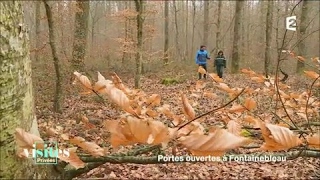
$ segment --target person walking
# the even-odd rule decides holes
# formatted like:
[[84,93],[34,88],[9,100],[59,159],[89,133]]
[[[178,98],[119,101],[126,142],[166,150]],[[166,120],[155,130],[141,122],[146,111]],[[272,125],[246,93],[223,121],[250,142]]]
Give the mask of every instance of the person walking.
[[[206,50],[206,46],[202,45],[200,46],[200,50],[198,50],[196,54],[195,61],[198,66],[202,66],[207,72],[207,60],[211,59],[210,58],[207,51]],[[199,75],[199,81],[202,77],[202,75],[200,72]],[[204,79],[207,79],[206,74],[203,75]]]
[[218,53],[218,54],[215,59],[214,63],[214,67],[216,67],[216,70],[219,77],[222,78],[223,74],[223,68],[226,68],[226,61],[225,57],[223,53],[224,52],[220,50]]

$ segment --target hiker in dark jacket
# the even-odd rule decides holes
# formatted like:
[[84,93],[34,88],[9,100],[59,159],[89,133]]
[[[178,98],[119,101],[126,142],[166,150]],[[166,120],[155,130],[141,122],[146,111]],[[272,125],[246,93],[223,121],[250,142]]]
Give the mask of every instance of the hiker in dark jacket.
[[[202,45],[201,47],[200,45],[200,50],[198,50],[196,54],[195,61],[197,65],[202,66],[207,72],[207,65],[206,67],[207,61],[207,59],[211,59],[210,58],[207,51],[206,50],[206,46]],[[199,75],[199,81],[202,77],[201,73],[200,72]],[[204,78],[206,79],[206,74],[204,74]]]
[[215,58],[214,65],[216,68],[217,73],[220,78],[222,78],[223,72],[223,68],[226,68],[226,60],[223,54],[223,51],[220,50],[218,53],[217,57]]

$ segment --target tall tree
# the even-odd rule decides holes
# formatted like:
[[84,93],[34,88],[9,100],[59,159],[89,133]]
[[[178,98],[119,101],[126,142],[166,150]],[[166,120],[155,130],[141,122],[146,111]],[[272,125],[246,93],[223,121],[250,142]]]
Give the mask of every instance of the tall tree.
[[140,88],[140,82],[142,65],[143,43],[143,20],[144,22],[143,16],[144,4],[144,0],[135,0],[135,4],[137,15],[136,14],[137,28],[137,50],[135,59],[136,61],[136,65],[135,82],[135,88]]
[[233,43],[232,52],[232,60],[231,65],[232,65],[231,69],[231,73],[237,73],[239,70],[239,65],[240,59],[239,54],[239,50],[240,32],[240,24],[242,20],[242,16],[243,0],[238,0],[240,1],[236,1],[236,6],[235,11],[236,17],[235,15],[234,33]]
[[192,44],[191,48],[192,48],[190,52],[194,51],[194,47],[195,31],[195,26],[196,18],[195,20],[196,16],[196,4],[195,0],[192,0],[192,5],[193,9],[192,16],[192,36],[191,40],[192,38],[191,46]]
[[[129,22],[129,18],[127,17],[125,17],[125,27],[124,31],[125,35],[125,42],[126,42],[130,39],[128,38],[129,36],[129,26],[128,28]],[[127,54],[126,50],[128,47],[127,48],[127,43],[125,43],[124,47],[125,51],[123,51],[122,58],[122,65],[126,65],[125,64],[127,58]],[[128,8],[128,3],[130,2],[126,1],[125,2],[125,10],[128,10],[129,6]]]
[[188,44],[189,40],[189,23],[188,25],[189,17],[189,0],[186,0],[186,14],[185,29],[185,51],[184,60],[187,60],[189,57],[189,42]]
[[53,165],[35,165],[31,159],[22,160],[18,158],[15,151],[16,149],[16,143],[14,135],[15,129],[19,127],[26,131],[39,136],[38,126],[34,110],[33,101],[34,103],[33,95],[31,73],[31,62],[29,56],[29,49],[28,34],[23,19],[24,15],[20,1],[0,1],[0,7],[1,11],[0,22],[1,36],[0,41],[1,45],[0,58],[0,66],[1,70],[0,79],[0,92],[1,96],[0,111],[1,127],[0,125],[1,138],[0,142],[1,146],[0,151],[1,162],[7,163],[0,166],[0,179],[62,179],[61,175],[54,170]]
[[175,48],[177,49],[176,53],[177,51],[176,55],[177,59],[181,60],[180,59],[181,55],[179,39],[180,34],[179,32],[178,17],[178,11],[176,3],[176,0],[173,0],[174,15],[175,23],[175,40],[176,46]]
[[168,57],[169,41],[169,1],[165,1],[164,3],[165,3],[164,15],[165,17],[164,38],[164,63],[167,64],[168,62]]
[[[309,24],[308,20],[309,6],[310,0],[304,0],[302,3],[301,19],[299,28],[298,29],[298,36],[299,40],[301,40],[299,44],[298,45],[298,55],[303,57],[306,58],[306,41],[302,39],[306,36],[305,35],[307,30],[308,22]],[[299,73],[304,69],[304,65],[305,66],[303,61],[298,60],[297,63],[297,67],[296,72]]]
[[84,62],[86,53],[87,45],[88,24],[90,6],[89,1],[85,1],[77,0],[76,3],[78,9],[76,13],[75,20],[74,40],[73,45],[72,62],[73,71],[77,71],[84,72],[85,70],[85,64]]
[[268,77],[270,72],[269,73],[270,69],[271,50],[272,35],[273,13],[273,1],[268,1],[267,15],[266,18],[266,39],[265,50],[265,54],[264,69],[266,77]]
[[222,0],[219,0],[218,3],[218,9],[217,24],[216,40],[216,49],[219,50],[221,49],[221,16],[222,4]]
[[40,48],[40,42],[39,38],[40,34],[40,28],[41,10],[40,12],[41,8],[41,1],[36,1],[35,4],[36,2],[36,8],[35,6],[36,10],[35,15],[36,22],[35,20],[35,25],[36,31],[35,29],[36,37],[36,49],[37,49],[35,53],[35,58],[38,63],[39,59],[39,53],[38,48]]
[[211,1],[204,1],[204,20],[203,24],[204,22],[203,27],[203,40],[202,40],[203,42],[202,43],[207,46],[208,46],[208,42],[209,30],[209,2]]
[[48,22],[49,30],[49,40],[52,52],[53,60],[56,76],[56,83],[54,101],[54,111],[60,113],[61,111],[62,91],[62,79],[60,69],[61,69],[60,62],[58,55],[57,48],[57,44],[56,46],[57,41],[53,20],[52,12],[47,1],[43,1],[45,5],[46,13]]

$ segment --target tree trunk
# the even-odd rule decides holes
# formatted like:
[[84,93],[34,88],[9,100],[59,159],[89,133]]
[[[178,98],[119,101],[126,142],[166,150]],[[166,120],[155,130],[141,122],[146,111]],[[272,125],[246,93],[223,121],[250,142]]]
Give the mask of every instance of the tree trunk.
[[237,1],[236,0],[236,4],[235,15],[236,13],[234,28],[233,49],[232,47],[232,61],[231,65],[232,65],[231,69],[231,73],[237,73],[239,70],[239,63],[240,59],[239,54],[239,49],[240,31],[241,23],[240,25],[242,18],[242,11],[243,3],[245,3],[241,0]]
[[270,72],[270,68],[271,50],[272,34],[273,22],[273,1],[268,1],[267,15],[266,18],[266,41],[265,52],[265,56],[264,69],[266,77],[268,77]]
[[[127,56],[127,52],[126,54],[127,48],[128,48],[126,44],[128,40],[128,30],[129,32],[128,23],[128,17],[125,17],[125,33],[124,31],[125,35],[125,41],[124,50],[122,56],[122,65],[125,65]],[[125,1],[125,9],[126,9],[130,8],[128,6],[128,1]]]
[[1,162],[6,162],[0,166],[0,179],[62,179],[61,175],[53,169],[53,165],[34,165],[33,161],[29,159],[21,160],[16,155],[16,143],[14,135],[15,129],[19,127],[29,132],[39,136],[38,127],[35,115],[34,114],[32,83],[31,74],[31,62],[29,56],[29,44],[27,31],[23,19],[23,13],[20,1],[2,1],[0,4],[1,14],[0,18],[1,40],[0,63],[1,75],[0,82],[1,86],[0,91],[1,95],[0,112],[0,118],[2,122],[0,127],[1,137],[0,143],[1,147],[0,152]]
[[191,46],[192,44],[191,48],[192,48],[190,52],[194,51],[195,50],[194,45],[195,31],[195,22],[196,8],[196,4],[195,0],[192,0],[193,11],[192,18],[192,41]]
[[40,48],[40,39],[39,41],[40,33],[40,24],[41,20],[40,22],[41,16],[41,1],[37,1],[35,2],[36,4],[36,10],[35,17],[36,15],[35,19],[36,19],[35,25],[36,31],[35,29],[36,35],[36,44],[35,59],[38,63],[39,59],[39,49],[37,48]]
[[165,1],[164,4],[165,2],[165,7],[164,11],[165,17],[165,22],[164,39],[164,63],[167,64],[168,62],[168,57],[169,41],[169,1]]
[[178,11],[176,6],[176,2],[177,1],[173,0],[174,13],[175,25],[175,29],[176,33],[175,38],[176,47],[175,47],[177,50],[175,55],[176,57],[175,59],[177,60],[181,60],[180,48],[179,37],[179,33],[178,18],[177,13]]
[[72,62],[72,70],[75,71],[85,72],[85,64],[84,62],[86,53],[87,43],[88,26],[89,8],[90,10],[89,2],[77,0],[76,2],[79,9],[76,13],[75,20],[74,40],[73,47],[73,52],[72,57],[73,55]]
[[60,69],[61,69],[59,57],[58,59],[57,47],[56,44],[57,40],[56,35],[54,31],[53,20],[51,9],[46,1],[44,1],[45,5],[46,13],[48,22],[49,30],[49,40],[52,52],[53,60],[56,76],[56,83],[54,101],[54,111],[57,112],[61,113],[61,109],[62,93],[62,79]]
[[137,14],[136,18],[137,24],[137,50],[135,60],[136,58],[136,64],[135,83],[135,88],[140,88],[141,69],[142,61],[143,35],[143,16],[142,18],[143,12],[143,6],[144,0],[135,0],[135,5]]
[[204,24],[203,31],[203,45],[208,46],[209,26],[209,2],[211,1],[204,1],[204,20],[203,24],[204,22],[203,26]]
[[186,15],[185,30],[185,51],[184,60],[188,60],[189,59],[189,55],[188,51],[189,47],[189,40],[188,31],[189,33],[188,29],[189,31],[188,25],[189,27],[188,23],[189,19],[189,0],[186,0]]
[[[305,58],[306,60],[306,40],[301,39],[305,37],[308,24],[308,20],[309,6],[310,1],[308,0],[304,0],[302,5],[301,20],[299,28],[298,33],[299,40],[302,40],[298,45],[298,56],[301,56]],[[297,63],[297,67],[296,72],[299,73],[304,69],[304,65],[305,66],[303,61],[299,61],[298,59]]]
[[217,24],[216,40],[216,50],[219,50],[217,51],[221,50],[221,16],[222,4],[222,0],[219,0],[218,3],[218,9]]

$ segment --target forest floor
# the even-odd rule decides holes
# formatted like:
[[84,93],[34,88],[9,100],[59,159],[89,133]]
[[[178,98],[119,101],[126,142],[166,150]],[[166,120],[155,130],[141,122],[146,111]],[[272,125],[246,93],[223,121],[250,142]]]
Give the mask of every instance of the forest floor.
[[[138,164],[113,164],[107,163],[76,178],[78,179],[99,178],[104,179],[108,178],[131,179],[239,179],[312,179],[320,175],[315,173],[320,169],[320,160],[315,158],[299,158],[282,162],[209,162],[165,164],[140,165]],[[79,88],[75,87],[68,89],[69,93],[65,98],[63,104],[63,114],[52,113],[54,82],[54,76],[40,76],[40,74],[36,74],[34,80],[34,84],[36,100],[36,111],[41,134],[51,139],[58,138],[58,142],[63,142],[60,135],[65,134],[68,136],[80,136],[86,139],[86,141],[94,141],[99,145],[104,147],[109,145],[105,140],[109,136],[102,127],[103,121],[107,119],[116,119],[124,112],[107,102],[105,106],[96,95],[79,95]],[[150,94],[160,94],[162,103],[170,104],[172,111],[178,114],[182,114],[182,105],[180,91],[187,92],[196,82],[195,72],[193,76],[181,83],[170,85],[165,85],[161,84],[161,78],[154,75],[142,79],[142,88],[145,93]],[[198,115],[220,106],[229,100],[227,96],[222,92],[218,92],[212,84],[211,80],[205,80],[209,83],[204,90],[208,92],[216,92],[217,97],[213,99],[208,97],[202,97],[195,100],[190,100],[195,107],[196,114]],[[226,75],[223,81],[232,87],[248,87],[257,88],[258,86],[243,75]],[[309,86],[311,81],[301,77],[290,77],[287,83],[291,88],[301,92],[303,88]],[[118,75],[130,89],[133,87],[133,77]],[[215,123],[215,119],[220,117],[213,115],[208,115],[203,122],[209,124]],[[88,127],[81,123],[81,119],[84,114],[95,127]],[[54,132],[59,130],[59,136]],[[56,130],[51,132],[49,128]],[[126,151],[125,148],[120,151]],[[107,78],[106,74],[102,73]]]

